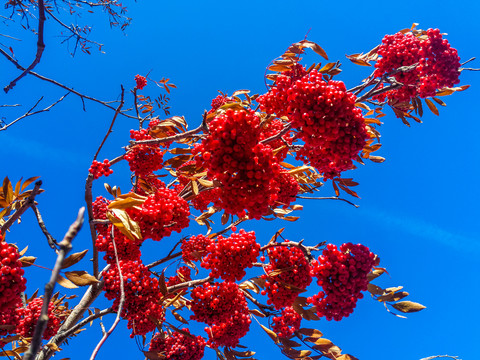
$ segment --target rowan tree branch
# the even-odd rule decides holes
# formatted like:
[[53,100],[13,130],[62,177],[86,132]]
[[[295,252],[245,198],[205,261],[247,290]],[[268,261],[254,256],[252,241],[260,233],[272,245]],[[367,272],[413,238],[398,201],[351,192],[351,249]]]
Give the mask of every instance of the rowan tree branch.
[[85,190],[85,198],[87,209],[89,224],[90,232],[92,243],[93,255],[93,259],[92,263],[93,267],[93,272],[94,276],[98,279],[99,274],[98,261],[98,251],[95,245],[96,241],[96,232],[94,223],[93,206],[92,204],[93,202],[92,188],[94,179],[93,174],[88,174],[86,181]]
[[23,71],[17,78],[10,82],[11,83],[4,88],[5,93],[9,93],[9,90],[13,89],[18,81],[28,74],[30,71],[34,69],[36,65],[40,62],[43,52],[45,48],[45,44],[43,39],[44,35],[44,24],[46,20],[45,13],[45,8],[43,0],[38,0],[38,10],[39,14],[38,25],[38,30],[37,49],[35,58],[28,68]]
[[63,337],[67,338],[73,334],[82,327],[88,323],[99,318],[109,314],[115,313],[112,308],[108,308],[103,310],[102,310],[91,315],[90,315],[81,321],[76,324],[76,325],[62,333],[59,333],[60,336]]
[[121,110],[124,104],[124,88],[122,84],[121,86],[121,98],[120,103],[117,108],[114,115],[109,128],[106,134],[97,151],[94,156],[94,160],[96,160],[98,155],[107,139],[112,132],[112,129],[117,117]]
[[116,245],[114,235],[114,231],[112,228],[111,234],[115,257],[117,269],[119,273],[120,285],[120,298],[117,313],[116,319],[108,331],[104,334],[102,338],[95,348],[89,360],[94,360],[103,344],[105,343],[108,338],[113,332],[118,324],[121,318],[121,314],[125,300],[124,281],[119,262]]
[[32,108],[31,108],[24,114],[11,122],[0,128],[0,131],[3,131],[17,122],[29,116],[35,115],[40,113],[49,111],[52,108],[64,99],[69,93],[67,93],[58,100],[52,104],[45,108],[41,110],[33,111],[37,106],[43,98],[43,96],[38,100]]
[[37,322],[31,343],[29,348],[22,360],[33,360],[40,348],[42,340],[43,334],[46,328],[49,319],[48,314],[48,307],[53,294],[54,289],[60,273],[66,254],[70,251],[72,247],[71,243],[82,227],[84,220],[84,214],[85,208],[83,207],[79,210],[76,221],[71,225],[64,238],[60,243],[56,262],[49,282],[45,286],[45,290],[42,307],[41,314]]
[[40,180],[36,182],[34,187],[31,193],[20,208],[1,226],[0,230],[0,234],[5,234],[6,232],[15,221],[19,219],[22,214],[34,203],[36,195],[38,195],[40,191],[40,186],[42,185],[42,181]]
[[296,198],[301,199],[320,200],[336,200],[343,201],[357,208],[359,208],[359,205],[355,204],[352,202],[346,199],[334,196],[330,197],[313,197],[303,196],[297,195]]
[[38,223],[42,231],[47,239],[47,241],[49,245],[52,249],[56,249],[57,242],[56,241],[53,237],[48,231],[39,211],[35,204],[31,204],[31,208],[35,214]]
[[[82,102],[86,99],[95,102],[104,106],[112,110],[116,111],[116,108],[108,104],[117,101],[103,101],[87,95],[81,93],[52,79],[46,77],[35,72],[31,71],[29,73],[34,76],[41,80],[48,82],[68,91],[76,95],[81,98]],[[7,52],[0,48],[0,53],[5,57],[12,63],[20,70],[25,71],[25,68],[18,63],[14,58],[10,56]],[[133,119],[137,119],[136,117],[125,113],[126,112],[120,112],[120,115]],[[85,105],[83,102],[83,110],[85,110]]]

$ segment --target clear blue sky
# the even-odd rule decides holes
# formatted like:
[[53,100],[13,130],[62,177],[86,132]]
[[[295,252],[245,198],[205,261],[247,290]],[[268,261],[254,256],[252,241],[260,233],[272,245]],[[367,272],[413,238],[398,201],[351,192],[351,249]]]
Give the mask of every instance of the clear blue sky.
[[[391,273],[379,284],[387,286],[404,285],[412,300],[426,305],[427,309],[403,319],[395,318],[367,295],[350,318],[340,322],[320,321],[302,326],[317,328],[346,352],[366,360],[412,360],[436,354],[458,355],[464,360],[477,359],[480,316],[476,308],[480,294],[478,285],[480,245],[478,223],[480,195],[479,191],[478,100],[480,93],[480,73],[465,72],[460,83],[473,85],[467,91],[445,98],[448,107],[440,109],[440,117],[427,112],[423,123],[406,127],[388,111],[381,128],[383,148],[378,153],[388,159],[384,164],[370,163],[348,174],[361,184],[356,190],[360,195],[359,210],[340,202],[305,202],[301,220],[295,223],[255,222],[249,225],[266,242],[278,228],[286,226],[285,236],[293,240],[303,239],[312,244],[325,240],[332,243],[361,242],[381,256],[381,263]],[[141,0],[135,3],[125,0],[133,21],[126,34],[110,29],[103,17],[91,17],[96,25],[91,37],[105,44],[105,55],[95,52],[90,56],[79,53],[75,58],[70,57],[66,47],[59,44],[58,30],[49,19],[46,25],[46,50],[37,71],[85,93],[105,100],[116,99],[122,84],[131,89],[134,76],[152,71],[150,77],[158,79],[166,76],[179,87],[172,94],[172,114],[183,115],[194,126],[219,90],[229,93],[246,88],[257,94],[265,91],[263,76],[266,65],[292,43],[302,39],[309,30],[309,38],[323,46],[332,61],[339,59],[343,64],[343,73],[338,77],[352,88],[371,71],[351,64],[343,55],[370,50],[384,37],[417,22],[421,28],[439,28],[458,51],[463,61],[480,54],[479,1],[452,2],[448,0],[387,2],[381,1],[219,2],[161,2],[154,0]],[[47,226],[56,238],[61,238],[83,203],[84,181],[94,153],[110,123],[112,112],[88,101],[83,113],[81,100],[71,95],[49,113],[26,119],[0,134],[2,157],[1,178],[7,175],[13,180],[41,175],[46,192],[37,198]],[[39,255],[38,264],[51,268],[54,260],[32,215],[28,213],[21,224],[13,227],[8,239],[22,247],[29,245],[29,254]],[[44,94],[46,104],[63,95],[65,91],[27,76],[8,94],[0,93],[0,104],[21,103],[25,110]],[[123,322],[101,351],[101,358],[143,358]],[[262,330],[253,322],[251,332],[241,343],[256,351],[258,359],[277,359],[281,354]],[[93,328],[72,340],[60,357],[87,358],[102,334],[96,323]],[[134,126],[132,120],[119,117],[114,133],[99,158],[116,157],[128,140],[128,130]],[[16,32],[10,24],[7,30],[25,40],[14,44],[14,50],[21,63],[26,64],[33,60],[35,37],[27,32]],[[27,270],[29,294],[43,285],[50,275],[48,271],[32,267]],[[106,182],[128,188],[128,169],[122,164]],[[19,72],[1,57],[0,85],[4,86]],[[75,251],[90,247],[89,233],[84,229],[75,242]],[[21,110],[0,108],[0,116],[12,120]],[[94,195],[106,195],[99,181],[94,188]],[[215,352],[207,350],[205,359],[215,359]],[[145,93],[155,95],[155,87],[149,85]],[[77,268],[90,268],[86,258]],[[330,187],[325,185],[324,196],[331,195]],[[101,298],[98,307],[109,305]],[[311,55],[308,60],[321,61]],[[471,66],[480,67],[479,60]]]

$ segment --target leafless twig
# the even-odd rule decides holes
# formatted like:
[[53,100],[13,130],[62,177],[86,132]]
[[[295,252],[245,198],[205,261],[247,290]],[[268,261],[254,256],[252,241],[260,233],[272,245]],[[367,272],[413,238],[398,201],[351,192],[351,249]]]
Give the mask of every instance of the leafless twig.
[[38,9],[39,13],[38,24],[38,29],[37,48],[36,55],[34,60],[27,69],[24,70],[17,78],[10,82],[11,83],[4,88],[5,94],[14,87],[18,81],[28,74],[30,71],[34,69],[36,65],[40,62],[43,52],[45,48],[45,44],[43,39],[44,31],[44,24],[46,20],[45,11],[44,0],[38,0]]
[[83,207],[79,210],[76,221],[71,225],[64,238],[60,243],[56,262],[49,282],[45,286],[45,290],[41,314],[37,322],[32,340],[29,348],[22,360],[33,360],[41,345],[43,334],[46,328],[48,320],[48,307],[53,294],[53,291],[56,283],[66,255],[71,250],[72,246],[71,243],[80,230],[83,224],[85,208]]
[[360,206],[348,200],[338,197],[333,196],[331,197],[314,197],[302,196],[298,195],[297,198],[302,199],[321,200],[336,200],[343,201],[357,208]]
[[121,110],[124,104],[124,88],[122,84],[121,86],[121,98],[120,103],[117,108],[114,115],[109,128],[106,135],[105,136],[98,149],[94,156],[94,160],[96,160],[98,155],[102,148],[108,137],[112,132],[112,129],[117,117]]
[[49,245],[52,249],[56,249],[57,242],[56,241],[53,237],[48,231],[39,211],[35,204],[32,204],[31,207],[37,219],[37,221],[42,231],[47,239],[47,241]]
[[100,349],[105,342],[108,338],[113,332],[118,324],[121,318],[121,314],[125,300],[124,283],[123,277],[119,263],[116,245],[114,235],[114,230],[112,229],[111,233],[112,241],[114,249],[116,264],[119,275],[120,283],[120,298],[116,318],[114,322],[110,328],[103,336],[95,348],[89,360],[94,360],[96,357]]
[[66,94],[62,96],[62,97],[52,104],[45,108],[40,110],[33,111],[37,106],[43,98],[43,96],[38,100],[32,108],[31,108],[24,114],[11,122],[0,128],[0,131],[3,131],[17,122],[29,116],[35,115],[40,113],[49,111],[52,108],[64,99],[69,93]]

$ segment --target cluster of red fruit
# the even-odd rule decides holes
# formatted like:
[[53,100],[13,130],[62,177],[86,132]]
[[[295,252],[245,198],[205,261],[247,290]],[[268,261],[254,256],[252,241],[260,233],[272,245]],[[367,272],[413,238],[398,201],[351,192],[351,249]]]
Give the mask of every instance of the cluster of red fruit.
[[[164,310],[159,303],[161,296],[158,281],[140,261],[130,261],[120,260],[119,265],[123,282],[124,299],[125,299],[121,315],[128,320],[127,328],[132,329],[131,337],[138,335],[144,335],[149,332],[153,331],[156,327],[157,323],[163,323],[164,319]],[[104,275],[105,285],[105,295],[107,299],[114,300],[112,308],[117,312],[121,297],[121,283],[119,271],[115,263]]]
[[375,77],[381,77],[394,71],[400,67],[418,65],[409,71],[396,73],[392,76],[404,86],[398,89],[390,91],[377,97],[379,101],[387,98],[391,102],[407,102],[418,96],[422,98],[435,96],[436,91],[445,87],[451,87],[459,83],[460,67],[460,59],[456,49],[452,48],[447,40],[442,38],[442,35],[438,29],[430,29],[417,37],[411,32],[405,33],[399,32],[393,35],[385,35],[377,52],[381,56],[375,64]]
[[170,334],[165,332],[155,334],[150,343],[149,351],[153,351],[162,354],[162,359],[171,360],[199,360],[203,358],[205,345],[206,345],[205,340],[200,336],[193,336],[187,328],[183,328],[180,332],[174,332]]
[[205,323],[210,326],[204,329],[209,336],[208,345],[215,347],[223,346],[234,347],[238,345],[239,339],[247,334],[251,321],[249,314],[247,303],[243,294],[236,283],[226,281],[221,283],[206,283],[201,286],[194,288],[191,292],[191,300],[189,305],[194,314],[191,319]]
[[180,232],[182,229],[188,227],[189,223],[190,210],[188,202],[181,198],[174,189],[164,188],[160,188],[154,193],[148,196],[142,205],[141,209],[133,208],[129,208],[128,212],[132,219],[138,223],[142,234],[143,239],[150,238],[159,242],[162,238],[170,236],[173,231]]
[[264,267],[266,274],[261,276],[265,281],[265,290],[262,291],[262,295],[268,295],[268,304],[273,304],[276,309],[292,306],[300,291],[305,290],[312,280],[310,273],[310,265],[304,254],[298,247],[278,246],[271,247],[268,251],[270,263]]
[[[130,170],[138,176],[145,177],[150,175],[155,171],[162,169],[163,165],[163,151],[159,148],[158,144],[138,144],[129,149],[124,158],[129,162]],[[139,130],[130,130],[130,138],[136,141],[149,140],[153,139],[149,132],[159,123],[159,119],[150,121],[148,128]]]
[[371,270],[375,262],[375,255],[365,246],[360,244],[354,245],[351,243],[340,245],[340,251],[334,244],[328,244],[322,255],[318,257],[318,261],[313,261],[311,275],[317,278],[317,284],[323,288],[323,291],[309,298],[308,301],[315,306],[319,317],[325,316],[327,320],[334,320],[339,321],[344,317],[348,317],[353,311],[356,306],[357,300],[363,298],[361,291],[367,290],[368,282],[367,275]]
[[106,159],[102,162],[101,162],[94,160],[91,165],[89,169],[89,173],[93,174],[94,179],[97,179],[104,175],[104,176],[108,177],[109,175],[113,173],[113,171],[110,167],[110,163],[108,159]]
[[[108,264],[114,265],[116,261],[115,250],[119,260],[139,260],[141,255],[140,248],[143,240],[137,239],[133,240],[128,238],[119,231],[116,227],[111,224],[96,224],[95,227],[97,234],[95,245],[98,251],[105,252],[104,259]],[[106,212],[107,213],[109,201],[100,196],[92,203],[93,212],[95,220],[107,220]]]
[[293,127],[297,132],[297,137],[304,142],[303,147],[297,151],[296,158],[312,165],[327,179],[337,176],[343,171],[351,169],[353,165],[352,160],[365,145],[366,141],[369,137],[361,110],[355,106],[356,97],[352,93],[348,93],[343,82],[331,80],[327,82],[323,79],[322,74],[314,69],[308,73],[301,65],[297,64],[293,69],[278,76],[276,81],[267,94],[262,95],[258,98],[262,111],[279,116],[287,116],[292,122]]
[[230,237],[225,238],[221,235],[217,237],[216,241],[212,241],[207,248],[208,254],[203,260],[201,265],[204,269],[211,269],[210,276],[214,278],[221,278],[226,281],[239,281],[246,275],[245,268],[251,268],[259,255],[260,245],[256,242],[255,231],[247,232],[242,229],[237,233],[232,233]]
[[[210,203],[218,202],[221,190],[219,188],[212,187],[208,188],[205,188],[194,197],[191,201],[191,205],[196,209],[203,212],[207,210]],[[191,160],[180,166],[177,170],[178,174],[178,178],[179,184],[174,186],[176,190],[179,194],[190,181],[190,179],[182,173],[182,170],[188,167],[192,166],[196,167],[196,160]]]
[[147,79],[143,76],[137,74],[135,77],[136,87],[137,89],[142,90],[147,84]]
[[[36,298],[29,302],[26,307],[20,306],[17,310],[17,314],[19,318],[15,332],[15,334],[28,338],[33,336],[37,322],[41,314],[41,310],[43,305],[43,298]],[[54,303],[50,302],[48,306],[48,323],[43,335],[43,339],[48,340],[55,335],[60,327],[61,321],[56,311]]]
[[282,309],[281,316],[276,316],[272,318],[272,329],[279,337],[286,338],[290,338],[296,330],[300,329],[301,321],[302,317],[291,307],[286,307]]
[[191,271],[189,267],[183,266],[177,269],[177,273],[175,276],[169,277],[168,281],[166,283],[167,287],[171,287],[171,286],[183,283],[191,280]]
[[[0,337],[13,332],[18,323],[19,319],[16,309],[22,306],[21,294],[26,288],[26,280],[23,276],[24,272],[21,262],[19,260],[20,256],[16,247],[5,242],[3,236],[0,234]],[[0,340],[0,348],[3,344]]]
[[207,248],[213,240],[201,234],[196,236],[192,236],[188,238],[183,239],[181,246],[182,253],[182,257],[185,263],[189,263],[201,260],[203,256],[205,256],[208,252]]
[[252,218],[258,219],[268,212],[270,206],[275,204],[279,189],[275,177],[280,171],[280,167],[271,147],[260,143],[261,134],[259,117],[250,109],[236,110],[228,109],[215,117],[209,124],[209,133],[201,143],[195,145],[194,152],[198,165],[206,168],[208,172],[208,178],[218,181],[221,185],[219,198],[214,201],[215,206],[222,208],[229,214],[244,215],[246,210]]
[[0,238],[0,313],[5,313],[16,308],[21,301],[20,294],[26,290],[26,279],[23,277],[24,273],[21,262],[19,260],[20,256],[16,247],[5,242],[1,236]]

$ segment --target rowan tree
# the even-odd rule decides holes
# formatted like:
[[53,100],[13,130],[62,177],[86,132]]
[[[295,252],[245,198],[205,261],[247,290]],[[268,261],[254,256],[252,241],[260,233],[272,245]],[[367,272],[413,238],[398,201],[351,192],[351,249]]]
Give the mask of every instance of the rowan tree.
[[[167,79],[155,81],[146,74],[134,76],[132,89],[121,88],[120,100],[105,103],[33,72],[43,54],[43,28],[47,19],[66,27],[51,2],[28,2],[8,1],[5,8],[21,14],[26,21],[38,20],[38,46],[35,60],[27,69],[0,47],[0,53],[23,72],[4,88],[7,93],[25,76],[33,76],[53,83],[88,101],[94,101],[114,111],[110,125],[86,173],[85,204],[62,241],[56,241],[48,231],[38,209],[42,183],[37,177],[12,182],[7,176],[0,191],[0,310],[0,345],[4,355],[26,359],[49,359],[83,330],[87,324],[110,316],[116,319],[92,350],[92,360],[123,318],[132,336],[143,343],[141,356],[151,359],[200,359],[210,353],[221,359],[252,359],[256,350],[241,342],[252,326],[259,326],[286,357],[293,359],[355,359],[322,335],[315,320],[340,321],[354,312],[357,303],[367,293],[393,314],[418,312],[426,307],[405,298],[409,295],[402,287],[382,288],[373,282],[387,271],[374,249],[350,242],[335,244],[300,239],[281,228],[268,239],[258,238],[254,231],[247,231],[242,227],[251,220],[296,222],[303,207],[295,202],[299,199],[339,200],[350,206],[358,195],[352,188],[359,184],[349,175],[359,164],[384,162],[376,153],[380,148],[380,125],[389,108],[403,123],[420,122],[425,107],[438,116],[443,97],[466,90],[469,85],[459,85],[464,66],[455,48],[438,29],[421,30],[415,25],[391,35],[385,35],[378,46],[364,53],[346,56],[354,64],[372,67],[373,73],[351,88],[337,78],[341,71],[340,61],[330,62],[326,51],[315,42],[305,39],[290,45],[282,55],[270,63],[266,73],[267,91],[259,95],[244,89],[214,97],[202,115],[201,125],[190,130],[185,117],[171,116],[167,96],[176,86]],[[8,230],[15,232],[16,222],[28,210],[33,211],[56,260],[43,295],[25,293],[29,266],[39,266],[24,244],[10,244]],[[131,119],[130,141],[116,153],[99,155],[119,116]],[[97,3],[61,1],[64,6],[103,7],[113,25],[127,26],[123,5],[114,0]],[[142,247],[147,240],[169,251],[152,263],[143,263]],[[122,191],[115,185],[116,167],[124,161],[131,171],[131,188]],[[76,48],[89,53],[88,28],[68,27]],[[92,243],[87,249],[70,253],[84,221]],[[163,92],[157,99],[142,95],[142,91],[155,83]],[[23,118],[51,109],[56,103],[42,110],[33,109],[1,128],[5,130]],[[307,64],[301,59],[307,50],[318,54],[317,63]],[[102,296],[110,301],[109,307],[101,309],[95,305]],[[68,290],[79,287],[86,289],[79,299]],[[204,331],[194,332],[191,323],[201,323]],[[88,251],[92,257],[92,266],[84,259]],[[175,233],[181,234],[181,241],[173,240]],[[59,292],[54,293],[55,284],[62,286]],[[38,17],[32,17],[32,8],[38,11]],[[192,224],[203,226],[200,233]],[[68,270],[77,265],[83,270]]]

